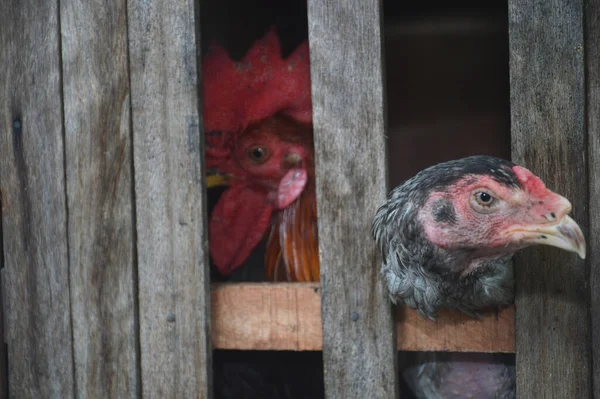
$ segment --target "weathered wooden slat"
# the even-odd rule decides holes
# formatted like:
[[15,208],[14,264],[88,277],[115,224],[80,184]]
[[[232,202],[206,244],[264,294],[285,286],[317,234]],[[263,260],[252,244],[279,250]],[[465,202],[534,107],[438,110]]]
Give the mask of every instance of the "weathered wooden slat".
[[[6,324],[4,318],[5,311],[4,302],[5,302],[4,297],[4,255],[2,251],[0,254],[0,399],[8,399],[8,356],[6,344],[6,333],[5,335]],[[1,222],[0,225],[0,242],[2,242],[2,233]],[[0,207],[1,209],[1,202]]]
[[144,397],[206,398],[211,396],[211,363],[209,289],[206,243],[206,209],[204,183],[201,121],[198,98],[199,74],[197,63],[197,35],[194,0],[131,0],[128,5],[134,156],[140,315],[141,376]]
[[586,20],[585,36],[586,88],[587,96],[586,100],[588,145],[588,173],[589,195],[589,211],[588,260],[590,267],[590,281],[592,334],[593,398],[600,398],[600,267],[600,248],[598,244],[600,240],[600,66],[600,0],[587,1],[585,12]]
[[83,0],[63,0],[60,9],[62,44],[66,163],[71,300],[76,391],[79,397],[137,397],[139,390],[138,346],[136,322],[136,298],[134,274],[132,170],[126,7],[126,1],[90,2]]
[[[321,300],[320,285],[311,283],[303,284],[244,283],[246,284],[214,284],[212,291],[212,339],[214,348],[221,349],[265,350],[322,350]],[[399,306],[397,314],[398,350],[414,351],[504,352],[514,352],[514,308],[508,308],[497,314],[486,315],[480,320],[475,320],[457,312],[440,312],[440,318],[435,322],[427,321],[411,309]]]
[[313,121],[315,131],[316,179],[319,221],[319,242],[321,266],[323,330],[323,348],[326,394],[327,398],[392,398],[398,396],[397,367],[392,309],[381,283],[378,255],[370,231],[374,213],[385,198],[387,189],[384,86],[382,47],[382,6],[379,0],[310,0],[308,4],[309,37],[311,62]]
[[[509,4],[512,154],[515,161],[527,167],[544,180],[549,188],[566,196],[572,201],[574,218],[586,232],[588,225],[588,202],[586,148],[584,49],[584,0],[515,1],[511,0]],[[519,398],[555,397],[560,398],[591,398],[591,358],[588,268],[586,263],[573,254],[548,247],[537,247],[518,254],[516,264],[516,329],[517,393]]]
[[3,73],[0,88],[0,173],[5,272],[6,326],[10,369],[9,386],[11,398],[69,398],[73,396],[73,373],[71,324],[69,298],[66,201],[65,196],[63,130],[60,77],[60,62],[58,1],[0,1],[0,69]]

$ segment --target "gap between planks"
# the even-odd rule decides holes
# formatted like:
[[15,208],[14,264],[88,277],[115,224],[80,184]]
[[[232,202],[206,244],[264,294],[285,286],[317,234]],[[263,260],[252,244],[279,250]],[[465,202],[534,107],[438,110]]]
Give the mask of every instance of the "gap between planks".
[[[214,349],[263,350],[322,350],[321,297],[319,284],[313,283],[228,283],[212,285],[211,293],[212,309],[212,337]],[[396,321],[398,349],[405,351],[439,351],[515,353],[514,334],[514,307],[509,307],[502,310],[484,315],[479,321],[459,313],[447,311],[440,312],[440,318],[435,322],[424,319],[411,309],[404,307],[398,307],[396,313]]]

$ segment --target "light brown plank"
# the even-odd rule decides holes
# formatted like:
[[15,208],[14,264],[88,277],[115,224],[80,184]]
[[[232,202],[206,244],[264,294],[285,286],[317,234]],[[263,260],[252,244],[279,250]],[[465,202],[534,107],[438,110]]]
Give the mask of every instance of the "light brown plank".
[[399,350],[416,351],[436,351],[514,353],[514,308],[510,307],[499,312],[482,315],[482,319],[476,320],[457,312],[441,311],[439,319],[435,322],[424,319],[411,309],[404,307],[398,309],[396,324]]
[[600,245],[600,188],[600,58],[600,1],[587,1],[585,12],[586,19],[585,36],[586,84],[586,90],[587,96],[586,101],[588,148],[589,217],[588,254],[590,269],[590,281],[591,309],[590,313],[592,325],[592,369],[593,397],[600,398],[600,267]]
[[387,194],[384,79],[382,48],[382,5],[380,0],[309,0],[308,14],[316,169],[316,182],[321,270],[325,384],[325,393],[327,398],[398,398],[397,367],[393,316],[390,302],[382,287],[378,255],[370,232],[373,216]]
[[77,395],[83,397],[137,397],[139,390],[138,349],[137,331],[133,247],[132,171],[126,6],[125,0],[99,2],[80,0],[63,0],[61,4],[61,19],[65,129],[71,300],[74,346],[75,374]]
[[[512,156],[514,160],[542,178],[550,189],[564,195],[572,202],[574,218],[586,232],[588,225],[588,193],[587,180],[585,98],[584,0],[517,1],[511,0],[509,6]],[[516,283],[516,344],[517,394],[519,398],[555,397],[560,398],[591,398],[591,331],[588,284],[589,264],[573,254],[548,247],[535,247],[517,254],[515,263]],[[588,246],[593,247],[594,243],[588,241]]]
[[[312,283],[303,284],[267,283],[245,283],[243,284],[215,284],[212,289],[212,336],[214,348],[222,349],[269,350],[322,350],[321,303],[320,285]],[[413,351],[505,352],[514,352],[514,308],[507,308],[499,313],[486,315],[480,320],[474,320],[460,313],[441,311],[439,320],[435,322],[424,319],[411,309],[402,307],[397,309],[398,350]]]
[[196,29],[195,0],[133,0],[128,2],[128,9],[132,104],[139,285],[141,368],[143,397],[209,398],[212,394],[209,291],[209,278],[206,245],[206,206],[204,184],[201,120],[198,97],[199,75],[196,44],[199,40]]
[[68,271],[67,228],[64,171],[63,125],[61,100],[58,1],[0,1],[0,68],[2,75],[0,86],[0,173],[4,260],[6,327],[10,370],[9,375],[10,398],[69,398],[73,396],[73,373]]
[[253,283],[242,284],[214,284],[212,290],[212,336],[214,348],[222,349],[275,350],[322,350],[321,299],[319,284]]

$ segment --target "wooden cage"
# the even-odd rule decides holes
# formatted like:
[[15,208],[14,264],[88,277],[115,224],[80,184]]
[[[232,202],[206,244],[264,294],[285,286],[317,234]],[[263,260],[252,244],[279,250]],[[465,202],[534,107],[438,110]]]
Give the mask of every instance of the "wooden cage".
[[410,310],[391,307],[380,281],[378,256],[370,231],[373,214],[388,192],[388,152],[382,2],[373,0],[309,0],[307,7],[316,152],[321,284],[210,284],[207,245],[207,218],[200,85],[202,74],[198,61],[203,4],[192,0],[112,0],[105,2],[23,0],[2,2],[0,9],[0,67],[4,77],[0,100],[0,173],[2,220],[2,294],[4,355],[0,357],[2,397],[21,398],[119,397],[212,397],[211,349],[322,351],[327,398],[399,398],[396,350],[504,352],[517,354],[517,397],[600,398],[600,349],[598,342],[600,292],[597,243],[600,225],[600,0],[508,1],[511,153],[514,161],[523,164],[572,201],[575,218],[586,232],[589,252],[585,262],[548,248],[531,248],[517,255],[517,306],[477,321],[448,311],[436,322],[426,321]]

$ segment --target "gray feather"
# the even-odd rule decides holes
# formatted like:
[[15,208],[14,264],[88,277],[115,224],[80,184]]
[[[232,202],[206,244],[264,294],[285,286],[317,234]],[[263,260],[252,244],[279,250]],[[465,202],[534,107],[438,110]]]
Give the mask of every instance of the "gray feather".
[[514,300],[512,255],[486,261],[469,274],[463,275],[465,257],[460,253],[445,251],[433,245],[424,237],[421,225],[416,219],[416,214],[427,198],[427,192],[418,189],[418,175],[392,191],[387,201],[378,211],[373,221],[373,234],[382,254],[381,274],[393,303],[403,303],[416,310],[426,318],[435,319],[439,308],[443,306],[461,311],[475,317],[476,310],[491,306],[510,304]]
[[[512,254],[507,254],[502,257],[478,259],[470,249],[447,251],[437,247],[427,240],[417,216],[432,191],[442,189],[457,180],[472,175],[485,174],[508,186],[520,188],[520,184],[511,169],[512,163],[491,157],[478,156],[436,165],[421,172],[390,192],[387,201],[378,211],[373,222],[372,233],[382,255],[381,275],[393,304],[402,303],[418,311],[422,316],[434,320],[440,307],[446,307],[461,311],[473,317],[478,317],[477,310],[487,307],[510,304],[514,299],[514,287]],[[401,354],[406,362],[400,361],[403,377],[417,398],[437,399],[462,398],[486,398],[515,399],[515,378],[514,365],[501,355],[491,354],[421,352]],[[452,222],[455,217],[451,204],[441,200],[434,209],[434,220]],[[477,262],[474,267],[467,267],[469,262]]]

